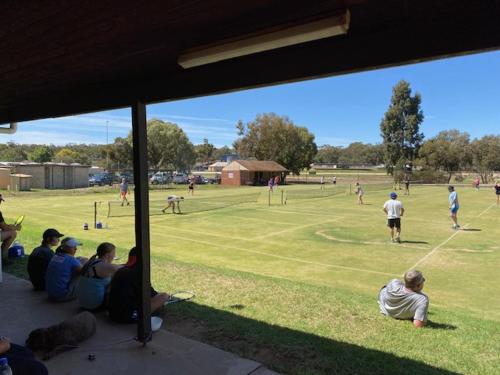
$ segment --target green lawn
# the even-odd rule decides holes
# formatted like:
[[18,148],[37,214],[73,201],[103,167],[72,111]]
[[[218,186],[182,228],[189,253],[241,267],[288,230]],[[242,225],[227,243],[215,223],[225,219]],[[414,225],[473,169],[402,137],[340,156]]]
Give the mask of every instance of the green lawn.
[[[477,191],[471,188],[459,188],[460,221],[466,230],[454,232],[447,217],[447,191],[445,187],[413,187],[410,196],[400,196],[406,208],[401,245],[389,243],[381,207],[390,190],[379,185],[366,186],[365,206],[358,206],[346,186],[328,186],[324,198],[310,199],[292,199],[307,195],[297,193],[310,188],[311,196],[319,195],[317,186],[287,186],[290,199],[282,206],[280,189],[272,194],[270,207],[266,188],[231,188],[200,186],[194,198],[186,197],[185,206],[188,212],[182,215],[159,215],[159,206],[154,206],[155,214],[151,216],[152,278],[156,289],[168,291],[190,289],[198,293],[195,302],[171,306],[166,322],[166,328],[263,362],[277,371],[292,374],[352,374],[435,373],[500,374],[500,294],[496,285],[500,283],[500,207],[496,206],[493,189]],[[42,231],[50,226],[84,241],[81,253],[89,256],[100,241],[110,241],[116,244],[122,260],[134,241],[133,217],[127,216],[106,218],[106,201],[117,198],[118,193],[98,190],[90,193],[44,192],[8,195],[2,209],[4,216],[13,220],[19,213],[27,214],[19,239],[28,250],[37,245]],[[376,297],[381,285],[416,265],[424,272],[427,282],[424,290],[430,297],[430,325],[424,329],[414,329],[410,322],[392,320],[379,314]],[[200,203],[190,207],[202,207],[204,201],[262,191],[257,202],[189,213],[189,200]],[[99,220],[108,224],[109,229],[83,231],[83,222],[93,223],[93,201],[101,201]],[[187,187],[180,190],[152,191],[150,199],[156,203],[170,193],[185,194]],[[10,268],[11,272],[23,274],[23,265],[22,261]]]

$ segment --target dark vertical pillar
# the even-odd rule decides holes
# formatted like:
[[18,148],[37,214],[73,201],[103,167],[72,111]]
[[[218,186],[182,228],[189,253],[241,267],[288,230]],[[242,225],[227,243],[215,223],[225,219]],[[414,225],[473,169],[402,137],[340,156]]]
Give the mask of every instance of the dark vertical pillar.
[[144,103],[137,101],[132,106],[133,159],[135,190],[134,188],[135,210],[135,226],[137,254],[137,265],[139,272],[140,298],[141,302],[138,317],[138,340],[145,344],[151,337],[151,311],[150,302],[151,298],[150,291],[151,286],[150,279],[150,248],[149,215],[149,197],[147,151],[147,137],[146,108]]

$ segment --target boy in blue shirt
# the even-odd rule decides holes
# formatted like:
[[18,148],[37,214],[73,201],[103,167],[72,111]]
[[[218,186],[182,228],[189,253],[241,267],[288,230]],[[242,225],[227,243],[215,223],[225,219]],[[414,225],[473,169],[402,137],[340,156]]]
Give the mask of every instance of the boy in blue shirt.
[[458,225],[457,218],[457,214],[459,207],[458,197],[457,193],[454,189],[454,186],[449,185],[448,190],[450,194],[449,195],[449,201],[450,217],[453,223],[452,229],[458,229],[461,227]]
[[69,237],[63,240],[60,249],[52,258],[47,268],[46,277],[46,288],[50,300],[58,302],[63,302],[70,301],[76,298],[76,287],[82,268],[82,263],[86,262],[85,258],[74,258],[78,246],[82,244],[73,238]]

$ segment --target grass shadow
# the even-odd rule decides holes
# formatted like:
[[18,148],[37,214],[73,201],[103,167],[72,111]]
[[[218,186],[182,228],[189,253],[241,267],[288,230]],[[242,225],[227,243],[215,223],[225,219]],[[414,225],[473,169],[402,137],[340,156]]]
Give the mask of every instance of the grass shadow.
[[436,329],[451,330],[456,330],[458,327],[454,325],[443,323],[439,323],[428,320],[426,324],[426,328]]
[[477,228],[463,228],[460,230],[465,231],[477,232],[482,231],[481,229]]
[[[191,302],[189,303],[173,305],[168,312],[165,327],[174,333],[213,345],[219,348],[259,362],[276,371],[292,375],[317,374],[356,374],[360,375],[387,374],[434,374],[449,375],[457,373],[430,365],[413,359],[401,357],[393,354],[292,329],[255,320],[232,313]],[[448,329],[456,329],[443,324],[430,322],[431,328]],[[244,306],[230,306],[238,311]]]
[[402,240],[401,243],[418,244],[427,244],[430,242],[424,241],[418,241],[406,240]]

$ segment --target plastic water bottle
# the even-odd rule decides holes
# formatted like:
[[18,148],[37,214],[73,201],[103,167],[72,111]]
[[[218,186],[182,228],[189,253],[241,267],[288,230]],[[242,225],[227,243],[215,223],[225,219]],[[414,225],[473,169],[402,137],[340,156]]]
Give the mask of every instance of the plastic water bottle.
[[13,375],[12,371],[8,363],[8,359],[6,358],[0,358],[0,375]]

